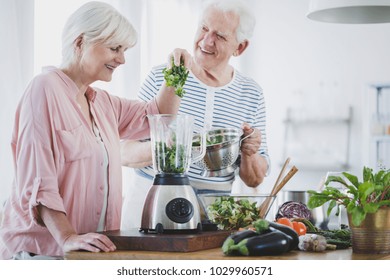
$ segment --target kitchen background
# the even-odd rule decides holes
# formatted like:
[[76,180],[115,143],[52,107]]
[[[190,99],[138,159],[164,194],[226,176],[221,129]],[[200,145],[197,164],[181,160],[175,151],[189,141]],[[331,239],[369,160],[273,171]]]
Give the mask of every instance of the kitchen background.
[[[291,163],[297,166],[299,171],[287,185],[286,189],[303,190],[316,187],[327,172],[347,170],[359,174],[365,164],[377,169],[377,162],[390,168],[390,88],[386,90],[386,85],[390,85],[390,24],[334,24],[315,22],[306,18],[310,0],[248,0],[258,18],[254,35],[247,50],[241,57],[233,58],[232,62],[239,70],[252,76],[263,88],[267,107],[267,131],[269,151],[272,161],[271,174],[257,191],[242,186],[244,192],[268,192],[273,185],[285,159],[291,156]],[[1,5],[0,16],[1,57],[0,80],[0,135],[0,204],[9,196],[13,175],[13,169],[10,142],[15,111],[18,101],[31,78],[38,73],[43,65],[58,65],[61,59],[61,31],[66,19],[85,0],[0,0]],[[114,94],[135,99],[137,91],[147,72],[152,66],[166,61],[168,55],[174,48],[179,47],[191,50],[198,16],[196,11],[201,1],[185,0],[113,0],[108,2],[127,15],[139,33],[138,45],[127,52],[127,63],[115,72],[112,84],[97,84]],[[379,115],[374,115],[376,108],[376,97],[380,97]],[[124,185],[130,173],[124,167]]]

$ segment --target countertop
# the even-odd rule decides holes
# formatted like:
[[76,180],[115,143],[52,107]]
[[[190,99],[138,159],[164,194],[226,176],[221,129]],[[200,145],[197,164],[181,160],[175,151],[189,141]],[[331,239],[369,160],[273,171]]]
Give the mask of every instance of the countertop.
[[330,250],[323,252],[314,252],[292,251],[281,255],[275,256],[248,257],[242,256],[226,256],[222,253],[221,248],[216,248],[214,249],[210,249],[191,252],[168,252],[146,251],[118,250],[114,252],[104,253],[98,253],[74,251],[70,252],[65,255],[65,259],[70,260],[251,260],[255,259],[268,260],[390,260],[390,254],[357,254],[352,252],[352,249]]

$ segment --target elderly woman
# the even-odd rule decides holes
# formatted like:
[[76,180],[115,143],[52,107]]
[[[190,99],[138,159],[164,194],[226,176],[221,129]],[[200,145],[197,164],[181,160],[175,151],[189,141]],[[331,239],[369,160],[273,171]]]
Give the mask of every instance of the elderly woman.
[[95,232],[106,230],[115,230],[120,228],[122,200],[120,145],[120,139],[142,139],[149,136],[149,126],[145,115],[161,113],[176,113],[181,99],[175,95],[172,88],[163,87],[159,94],[149,102],[133,101],[119,98],[97,88],[93,88],[89,85],[96,81],[110,81],[116,68],[125,63],[124,52],[136,44],[136,32],[130,22],[108,4],[97,2],[91,2],[82,6],[68,19],[63,32],[63,63],[59,68],[51,67],[43,69],[43,73],[33,79],[21,100],[16,112],[14,130],[12,138],[12,149],[14,158],[15,176],[12,193],[5,206],[3,221],[0,230],[0,259],[62,258],[66,251],[80,249],[95,252],[116,250],[115,246],[106,236]]

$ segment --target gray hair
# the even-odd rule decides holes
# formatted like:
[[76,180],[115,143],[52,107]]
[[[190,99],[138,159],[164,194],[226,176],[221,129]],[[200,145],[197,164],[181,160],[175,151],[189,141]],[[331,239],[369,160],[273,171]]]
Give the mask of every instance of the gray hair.
[[224,12],[232,12],[237,15],[238,15],[239,19],[239,25],[236,32],[236,37],[238,42],[240,43],[246,40],[248,40],[252,37],[256,22],[255,17],[248,5],[245,4],[243,0],[205,0],[203,4],[202,15],[205,11],[205,10],[212,6]]
[[74,43],[81,35],[83,38],[83,43],[87,45],[99,43],[117,46],[119,45],[131,47],[135,45],[137,40],[137,32],[129,21],[114,8],[110,4],[95,1],[91,1],[83,5],[72,14],[68,19],[64,27],[62,35],[62,66],[67,67],[77,60]]

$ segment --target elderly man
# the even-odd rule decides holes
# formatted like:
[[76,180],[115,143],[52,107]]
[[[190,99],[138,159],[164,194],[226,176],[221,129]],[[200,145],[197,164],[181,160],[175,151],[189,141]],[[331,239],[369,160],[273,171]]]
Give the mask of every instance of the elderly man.
[[[190,72],[185,87],[185,93],[180,106],[179,113],[193,115],[198,126],[208,129],[212,128],[231,127],[242,128],[245,136],[254,131],[252,135],[243,141],[241,145],[240,163],[238,171],[218,177],[202,177],[200,168],[192,164],[188,174],[192,185],[197,192],[230,191],[237,174],[248,187],[257,187],[263,180],[269,170],[269,159],[266,141],[266,116],[264,99],[262,89],[255,81],[236,70],[229,63],[231,56],[239,56],[247,49],[255,24],[255,20],[249,8],[243,5],[243,1],[213,0],[205,3],[194,42],[193,57],[184,49],[175,49],[169,58],[174,60],[175,65],[179,65],[181,59]],[[140,227],[143,204],[148,191],[151,186],[154,174],[152,165],[150,141],[134,142],[128,141],[122,143],[122,165],[135,168],[136,173],[125,197],[122,213],[123,217],[121,228],[126,229]],[[139,97],[143,100],[149,100],[155,96],[164,83],[164,77],[162,71],[166,64],[153,68],[147,77],[140,92]]]

